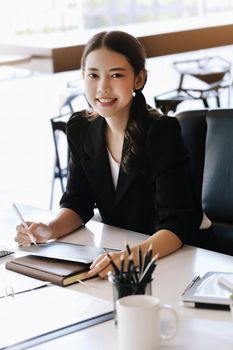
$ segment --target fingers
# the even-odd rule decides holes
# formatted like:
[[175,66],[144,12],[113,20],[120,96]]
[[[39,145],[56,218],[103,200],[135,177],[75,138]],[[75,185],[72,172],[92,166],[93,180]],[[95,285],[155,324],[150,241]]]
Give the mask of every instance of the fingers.
[[[27,233],[28,230],[21,224],[19,225],[17,225],[16,228],[17,232],[22,233]],[[31,222],[27,222],[28,226],[31,226],[32,223]]]
[[[15,241],[21,245],[27,246],[31,245],[31,239],[28,233],[28,230],[21,224],[19,225],[17,225],[16,230],[17,230],[15,238]],[[29,225],[30,225],[30,223],[26,223]]]
[[[90,272],[88,273],[88,277],[95,277],[93,276],[98,275],[102,278],[107,278],[107,275],[109,271],[113,271],[112,265],[111,265],[109,257],[105,254],[103,254],[96,258],[95,260],[90,267]],[[116,265],[119,265],[119,253],[113,253],[115,254],[111,254],[111,256],[114,261]]]
[[94,269],[97,264],[103,259],[105,258],[106,254],[102,254],[98,256],[93,262],[90,267],[90,269]]
[[46,225],[42,223],[35,223],[29,222],[27,223],[29,227],[27,230],[22,224],[16,227],[17,232],[15,237],[15,241],[18,242],[19,245],[28,246],[34,241],[39,243],[46,242],[50,237],[50,233],[47,225]]
[[32,223],[29,227],[29,231],[32,233],[38,243],[42,243],[45,242],[51,238],[50,236],[51,236],[49,231],[48,226],[42,223]]
[[88,273],[88,277],[92,277],[98,275],[102,278],[104,278],[106,275],[107,277],[107,271],[104,270],[107,269],[108,265],[109,265],[109,261],[106,255],[104,254],[102,254],[96,259],[95,260],[90,267],[90,271]]
[[108,274],[109,271],[113,271],[112,270],[109,260],[106,264],[102,262],[99,264],[97,264],[95,268],[91,269],[88,273],[88,278],[90,278],[98,275],[100,277],[104,279],[105,278],[107,278]]
[[19,245],[28,246],[32,245],[31,244],[31,240],[28,234],[26,233],[18,233],[18,231],[14,239]]

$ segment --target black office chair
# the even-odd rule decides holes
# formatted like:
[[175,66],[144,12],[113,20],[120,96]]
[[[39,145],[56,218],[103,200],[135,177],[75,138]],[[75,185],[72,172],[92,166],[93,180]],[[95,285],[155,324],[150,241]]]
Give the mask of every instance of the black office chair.
[[64,114],[66,115],[61,115],[50,119],[51,123],[54,143],[55,153],[55,158],[53,175],[51,191],[50,202],[50,209],[52,209],[53,205],[54,190],[55,184],[55,179],[59,179],[61,187],[62,193],[65,191],[65,182],[67,178],[68,173],[69,150],[66,138],[66,123],[71,114]]
[[183,139],[190,156],[190,163],[194,181],[195,181],[198,197],[202,204],[203,209],[209,219],[211,220],[214,233],[217,239],[217,245],[211,238],[211,233],[197,237],[196,243],[200,244],[202,248],[215,250],[225,254],[233,255],[233,164],[232,160],[233,148],[233,140],[232,136],[233,122],[233,109],[229,108],[225,109],[221,108],[211,109],[193,110],[176,113],[174,117],[176,117],[180,123]]

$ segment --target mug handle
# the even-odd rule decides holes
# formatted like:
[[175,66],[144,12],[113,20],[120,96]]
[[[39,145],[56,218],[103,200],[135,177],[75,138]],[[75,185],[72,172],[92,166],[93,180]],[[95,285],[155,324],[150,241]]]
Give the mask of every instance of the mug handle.
[[168,334],[164,334],[160,333],[160,339],[163,340],[167,340],[171,339],[176,335],[178,328],[178,317],[177,313],[173,308],[172,306],[165,304],[159,306],[159,311],[162,312],[164,310],[168,310],[170,314],[172,314],[173,317],[175,322],[175,326],[173,330]]

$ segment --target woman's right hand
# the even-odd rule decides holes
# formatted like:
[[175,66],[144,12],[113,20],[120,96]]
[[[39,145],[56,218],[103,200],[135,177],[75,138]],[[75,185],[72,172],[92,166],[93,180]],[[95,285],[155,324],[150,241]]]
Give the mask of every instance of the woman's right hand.
[[32,241],[30,237],[30,235],[32,235],[36,243],[42,243],[47,241],[52,238],[52,233],[47,224],[42,223],[26,222],[29,227],[28,231],[22,224],[21,224],[16,227],[17,232],[15,237],[15,241],[20,245],[27,246],[31,245]]

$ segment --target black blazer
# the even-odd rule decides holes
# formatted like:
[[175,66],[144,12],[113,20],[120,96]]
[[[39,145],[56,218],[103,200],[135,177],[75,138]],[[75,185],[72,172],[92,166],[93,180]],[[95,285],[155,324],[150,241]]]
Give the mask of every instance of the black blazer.
[[147,162],[147,173],[134,172],[126,173],[120,168],[116,191],[114,187],[105,141],[105,132],[106,122],[104,118],[99,117],[89,122],[84,111],[73,114],[67,124],[67,136],[71,154],[70,167],[66,190],[61,200],[61,207],[71,209],[78,213],[85,223],[92,218],[94,203],[98,208],[104,223],[151,235],[161,229],[168,229],[178,235],[183,242],[198,229],[202,216],[202,212],[196,198],[189,163],[189,158],[182,138],[179,124],[175,117],[150,117],[147,126],[144,151]]

